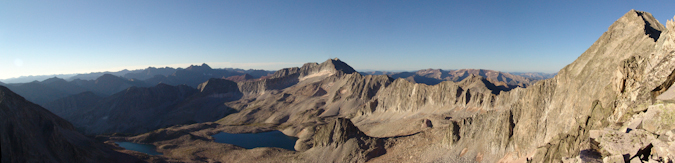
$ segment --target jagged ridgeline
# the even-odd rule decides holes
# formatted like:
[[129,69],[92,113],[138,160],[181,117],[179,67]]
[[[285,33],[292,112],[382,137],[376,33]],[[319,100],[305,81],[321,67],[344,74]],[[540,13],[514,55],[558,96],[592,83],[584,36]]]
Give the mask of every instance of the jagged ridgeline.
[[[482,76],[470,76],[458,82],[444,81],[434,85],[420,84],[383,75],[363,75],[355,73],[337,58],[320,64],[307,64],[300,68],[291,68],[278,71],[272,78],[254,82],[238,83],[245,100],[229,102],[225,104],[237,111],[216,122],[222,125],[274,124],[286,134],[300,137],[295,148],[301,152],[298,157],[311,160],[317,158],[311,154],[331,148],[341,151],[387,151],[352,154],[345,152],[330,153],[331,157],[341,162],[339,155],[356,157],[358,161],[391,162],[419,161],[482,162],[515,161],[556,162],[577,156],[584,150],[591,149],[589,130],[608,128],[626,121],[642,106],[656,102],[655,98],[673,83],[670,76],[675,68],[673,23],[669,20],[667,29],[648,13],[632,10],[619,19],[585,52],[576,60],[559,71],[555,77],[537,82],[527,87],[504,91]],[[349,118],[359,130],[370,137],[376,137],[388,144],[381,149],[377,144],[351,147],[347,149],[337,144],[316,146],[316,133],[317,124],[332,123],[333,117]],[[371,142],[368,138],[354,141]]]
[[[675,80],[675,24],[671,19],[664,27],[649,13],[631,10],[619,19],[586,51],[573,62],[559,71],[555,77],[531,83],[528,79],[523,79],[527,87],[518,87],[518,82],[503,81],[505,74],[482,76],[464,70],[458,78],[440,75],[433,84],[425,84],[416,80],[415,76],[362,75],[340,59],[330,59],[322,63],[308,63],[300,67],[282,69],[267,78],[235,82],[227,79],[204,79],[198,83],[190,79],[190,86],[160,84],[153,87],[132,87],[107,97],[97,97],[88,92],[49,103],[48,108],[73,123],[75,127],[89,134],[128,133],[136,136],[102,136],[110,139],[154,144],[163,155],[152,158],[169,161],[198,162],[214,161],[225,162],[419,162],[481,162],[518,161],[551,162],[572,161],[584,151],[608,153],[599,149],[598,144],[591,136],[596,137],[599,130],[618,130],[635,121],[635,117],[648,117],[656,114],[646,110],[657,104],[668,106],[669,100],[663,98]],[[216,143],[211,135],[224,131],[234,133],[261,132],[279,130],[288,135],[298,137],[294,151],[272,148],[246,149],[227,144]],[[648,128],[638,133],[659,134],[669,126]],[[418,76],[435,76],[436,71],[416,72]],[[179,81],[167,77],[156,81]],[[85,99],[96,100],[89,103],[80,101]],[[196,75],[190,72],[182,76]]]
[[[634,115],[653,103],[658,102],[656,98],[672,85],[675,62],[674,26],[671,20],[665,28],[648,13],[632,10],[619,19],[585,52],[576,60],[559,71],[555,77],[534,83],[525,88],[517,88],[506,91],[483,76],[471,75],[459,81],[442,81],[433,85],[415,83],[403,78],[395,79],[385,75],[364,75],[354,72],[352,68],[338,59],[331,59],[320,64],[310,63],[297,68],[281,69],[268,79],[236,83],[242,95],[240,99],[223,103],[233,112],[215,122],[170,128],[124,139],[176,146],[163,151],[194,151],[190,155],[202,155],[209,158],[242,158],[235,154],[257,157],[242,157],[246,160],[306,161],[315,160],[342,162],[408,162],[412,161],[433,162],[486,162],[513,161],[558,162],[572,159],[585,151],[589,151],[596,147],[590,138],[590,130],[619,128]],[[190,147],[190,144],[200,143],[209,144],[210,134],[220,131],[241,132],[263,131],[280,130],[288,135],[300,137],[293,152],[265,149],[266,155],[259,150],[247,150],[231,148],[219,153],[201,152],[187,149],[206,148],[210,146]],[[182,155],[169,155],[165,157],[195,160]],[[161,137],[168,133],[175,133],[170,138]]]

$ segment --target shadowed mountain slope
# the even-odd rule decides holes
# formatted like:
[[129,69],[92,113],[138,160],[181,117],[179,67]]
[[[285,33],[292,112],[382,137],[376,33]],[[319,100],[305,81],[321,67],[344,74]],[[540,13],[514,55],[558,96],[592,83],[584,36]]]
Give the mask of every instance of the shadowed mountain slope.
[[0,126],[2,126],[2,132],[0,132],[0,140],[2,144],[2,162],[112,162],[136,162],[137,160],[131,156],[115,152],[109,149],[104,145],[86,137],[77,132],[71,124],[37,105],[27,101],[22,97],[14,93],[4,86],[0,86]]
[[141,87],[132,87],[108,97],[100,98],[89,96],[90,93],[84,93],[57,100],[47,105],[48,109],[53,110],[87,134],[122,133],[136,134],[174,125],[213,121],[223,117],[233,111],[222,104],[242,97],[235,82],[223,79],[211,79],[199,85],[198,90],[185,85],[173,86],[165,84],[159,84],[154,87],[145,88]]

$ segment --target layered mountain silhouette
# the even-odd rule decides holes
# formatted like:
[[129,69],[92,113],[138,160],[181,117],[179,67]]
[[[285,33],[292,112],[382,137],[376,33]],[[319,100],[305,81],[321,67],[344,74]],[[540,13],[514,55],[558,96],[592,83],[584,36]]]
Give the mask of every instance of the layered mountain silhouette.
[[99,96],[108,96],[133,86],[142,87],[148,86],[149,85],[141,81],[136,81],[130,80],[109,74],[101,76],[95,80],[81,80],[79,79],[68,82],[66,80],[58,78],[53,78],[47,79],[41,82],[36,81],[28,83],[10,84],[6,84],[7,87],[28,99],[28,100],[41,105],[48,103],[60,98],[80,93],[87,91],[91,91]]
[[[245,73],[213,69],[207,65],[191,66],[167,76],[157,75],[146,80],[151,82],[152,87],[131,86],[108,97],[96,96],[95,92],[75,94],[49,103],[48,108],[73,123],[75,127],[88,134],[119,133],[141,134],[136,136],[110,138],[156,144],[163,150],[165,160],[229,162],[234,159],[242,161],[315,162],[514,162],[558,162],[600,158],[615,154],[623,160],[624,155],[599,150],[597,136],[591,137],[593,131],[629,132],[627,125],[655,104],[665,105],[673,92],[669,91],[675,78],[675,22],[669,20],[665,28],[649,13],[631,10],[615,22],[591,47],[572,63],[559,71],[553,78],[547,79],[545,74],[524,74],[520,76],[496,71],[468,69],[447,71],[436,69],[378,75],[363,75],[344,62],[336,58],[319,63],[307,63],[302,66],[282,69],[264,78],[248,79]],[[210,135],[224,131],[239,133],[269,131],[279,130],[288,135],[299,137],[294,152],[273,148],[245,149],[214,142]],[[648,121],[641,121],[645,130],[633,127],[650,136],[665,138],[666,133],[650,132]],[[647,149],[657,151],[658,142],[651,146],[639,147],[640,155],[650,155]],[[123,82],[110,76],[101,79],[118,83],[135,83],[131,78]],[[110,90],[122,88],[124,84],[111,84],[98,90]],[[647,159],[667,159],[671,156],[653,155]],[[669,116],[670,111],[660,111],[660,116]],[[237,83],[228,79],[245,78]],[[48,85],[37,82],[35,87]],[[629,154],[632,160],[638,154]],[[55,79],[48,83],[60,83]],[[674,124],[667,120],[662,123]]]
[[153,77],[158,75],[165,76],[171,75],[177,71],[182,70],[182,68],[174,69],[176,68],[167,67],[161,68],[149,67],[139,72],[132,72],[122,75],[124,78],[131,79],[146,80]]
[[11,91],[6,87],[0,85],[0,126],[2,126],[0,134],[0,140],[2,144],[2,162],[140,162],[140,160],[128,155],[116,152],[110,149],[104,144],[84,136],[77,132],[71,124],[41,107],[28,101]]
[[197,89],[184,85],[173,86],[165,84],[159,84],[153,87],[132,87],[108,97],[102,98],[96,96],[92,93],[87,92],[62,98],[50,103],[45,106],[58,115],[71,122],[85,133],[90,134],[119,133],[136,134],[151,131],[159,128],[182,124],[213,121],[225,116],[233,111],[221,103],[239,99],[241,95],[235,82],[223,79],[212,79],[203,83]]
[[[192,65],[186,69],[178,70],[172,74],[167,76],[157,75],[151,78],[144,80],[148,83],[151,84],[166,83],[164,84],[174,85],[185,84],[194,88],[203,82],[212,78],[225,78],[233,76],[237,76],[246,74],[246,72],[234,71],[229,70],[225,69],[213,69],[205,63],[201,65]],[[262,75],[264,72],[255,71],[251,70],[257,75]],[[253,77],[254,78],[258,78],[263,76]]]
[[[54,77],[46,79],[42,81],[35,81],[27,83],[2,83],[0,85],[4,85],[31,101],[40,105],[44,105],[57,99],[89,91],[101,97],[106,97],[124,90],[131,87],[150,87],[162,83],[172,85],[178,85],[185,84],[195,88],[201,83],[206,81],[211,78],[223,78],[232,77],[231,80],[240,81],[258,79],[269,76],[272,72],[263,70],[224,69],[211,69],[208,65],[204,64],[201,66],[192,66],[187,69],[176,69],[168,67],[162,68],[157,68],[151,67],[141,70],[127,70],[111,73],[96,73],[84,74],[72,77],[70,81],[63,79]],[[95,76],[96,78],[89,80],[86,79]]]

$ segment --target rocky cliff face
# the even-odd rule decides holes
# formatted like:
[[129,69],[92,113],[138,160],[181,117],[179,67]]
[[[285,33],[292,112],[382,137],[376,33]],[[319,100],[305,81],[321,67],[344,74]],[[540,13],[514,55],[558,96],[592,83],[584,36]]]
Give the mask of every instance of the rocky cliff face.
[[[501,96],[517,96],[516,102],[502,107],[510,110],[513,114],[513,135],[508,141],[483,147],[497,155],[526,156],[534,150],[534,160],[538,162],[552,162],[559,161],[564,157],[579,155],[580,150],[588,148],[588,131],[593,129],[606,127],[610,124],[624,122],[639,105],[652,103],[653,95],[652,91],[664,82],[675,68],[671,44],[668,39],[657,39],[656,35],[665,38],[671,35],[672,27],[666,28],[661,25],[648,13],[633,10],[627,13],[613,24],[606,33],[574,62],[564,68],[552,79],[542,81],[522,90],[517,89]],[[489,126],[489,124],[474,123],[478,126]],[[497,148],[493,145],[499,145],[504,148]],[[493,114],[503,114],[497,111]]]
[[[675,67],[671,24],[667,28],[658,23],[649,13],[632,10],[618,20],[585,52],[574,62],[564,68],[553,78],[537,82],[525,88],[517,88],[507,92],[499,91],[498,86],[486,79],[476,76],[468,77],[458,82],[443,82],[432,86],[391,79],[377,80],[376,84],[365,84],[378,76],[362,76],[356,73],[343,75],[327,73],[328,77],[307,80],[306,76],[319,76],[321,71],[306,71],[311,67],[317,67],[317,64],[307,64],[299,69],[288,69],[278,72],[275,76],[287,76],[298,73],[298,83],[248,102],[244,106],[241,102],[228,104],[241,112],[221,119],[220,123],[227,124],[269,123],[290,124],[312,121],[312,116],[327,117],[335,116],[351,118],[356,126],[371,136],[388,137],[424,132],[417,122],[428,118],[434,123],[452,126],[447,128],[443,127],[437,130],[447,130],[453,143],[445,147],[452,156],[482,162],[495,162],[501,160],[533,159],[538,162],[557,162],[566,157],[576,156],[583,150],[590,148],[589,131],[607,127],[627,121],[630,116],[644,109],[644,105],[655,102],[654,98],[669,87],[669,79]],[[327,93],[320,96],[310,96],[320,88]],[[436,157],[441,161],[448,158]]]
[[[412,161],[435,162],[504,162],[532,160],[536,162],[555,162],[568,161],[586,151],[597,149],[597,143],[589,139],[600,129],[618,130],[624,123],[629,124],[642,114],[656,115],[656,110],[649,111],[675,82],[675,23],[669,21],[666,28],[646,12],[631,10],[618,20],[585,52],[576,60],[559,71],[554,78],[536,82],[525,88],[517,88],[505,91],[499,84],[499,74],[495,83],[485,71],[463,72],[459,81],[444,81],[434,85],[420,84],[383,75],[361,75],[343,62],[333,58],[322,63],[309,63],[300,67],[279,70],[267,79],[237,83],[236,89],[231,82],[215,79],[201,85],[199,92],[213,94],[240,92],[242,96],[235,99],[219,101],[205,98],[221,98],[217,96],[188,96],[181,104],[171,97],[166,106],[175,106],[171,116],[163,116],[164,120],[185,118],[185,112],[194,108],[217,108],[197,112],[229,111],[215,124],[194,124],[199,128],[171,128],[183,131],[165,140],[149,141],[164,146],[167,153],[181,153],[185,148],[170,143],[185,144],[211,144],[208,134],[223,126],[247,128],[238,132],[278,129],[289,135],[300,136],[295,153],[276,149],[242,150],[229,146],[222,148],[242,154],[264,151],[264,156],[248,158],[266,160],[277,158],[284,161],[307,161],[364,162],[399,162]],[[166,107],[136,107],[147,105],[143,102],[124,104],[111,99],[105,106],[126,106],[133,109],[134,114],[143,109],[167,111]],[[124,114],[106,125],[132,124],[137,119],[156,119]],[[653,123],[647,120],[645,131],[651,134],[664,135],[660,129],[669,127],[670,123],[666,125],[648,125]],[[122,99],[152,99],[156,96],[138,97],[134,94],[156,95],[155,91],[139,91],[129,95],[119,94]],[[203,145],[196,145],[188,151],[205,151]],[[94,124],[100,119],[84,117],[90,121],[82,124]],[[221,159],[233,157],[204,153]],[[118,110],[107,114],[116,114],[132,110]],[[212,105],[205,105],[209,101],[217,101]],[[95,110],[110,110],[106,107],[102,107]],[[181,93],[166,92],[170,96]],[[192,157],[172,154],[176,157]],[[658,147],[665,150],[667,146]]]
[[2,144],[2,162],[134,162],[139,161],[134,158],[127,155],[115,152],[109,149],[104,145],[86,137],[77,132],[71,124],[37,105],[27,101],[4,86],[0,86],[0,126],[2,126],[2,132],[0,132],[0,140]]
[[[330,160],[337,162],[364,162],[381,155],[385,153],[385,140],[371,137],[366,135],[357,128],[349,119],[337,118],[325,124],[306,129],[306,135],[311,135],[311,137],[303,137],[296,144],[296,148],[303,150],[309,149],[302,154],[305,155],[310,155],[303,161],[312,162],[320,162]],[[317,155],[322,157],[310,157],[312,155],[316,156]]]

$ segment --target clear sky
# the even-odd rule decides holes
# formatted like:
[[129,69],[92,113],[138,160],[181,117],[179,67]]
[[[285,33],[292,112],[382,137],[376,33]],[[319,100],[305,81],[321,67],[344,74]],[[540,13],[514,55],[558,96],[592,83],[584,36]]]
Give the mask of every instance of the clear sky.
[[468,68],[480,68],[507,71],[555,72],[573,61],[590,46],[616,20],[631,9],[650,12],[663,24],[675,15],[675,0],[627,1],[500,1],[373,1],[369,0],[347,1],[283,1],[279,0],[259,1],[255,0],[217,1],[126,0],[103,1],[96,0],[72,1],[22,1],[0,1],[0,79],[22,76],[87,72],[169,66],[176,67],[205,63],[217,68],[231,67],[275,70],[280,68],[300,66],[306,62],[320,62],[337,57],[359,70],[413,70],[431,68],[453,69]]

